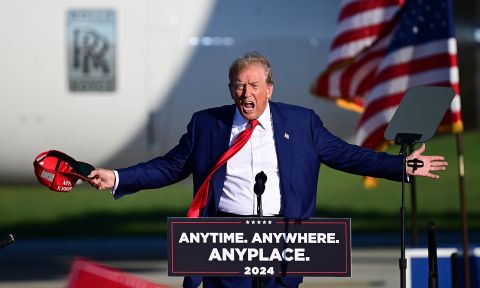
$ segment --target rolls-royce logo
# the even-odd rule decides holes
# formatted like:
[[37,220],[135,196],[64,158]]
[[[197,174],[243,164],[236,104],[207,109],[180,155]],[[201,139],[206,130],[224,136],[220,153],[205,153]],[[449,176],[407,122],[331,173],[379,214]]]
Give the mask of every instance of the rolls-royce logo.
[[116,86],[115,79],[115,11],[111,10],[71,10],[68,14],[68,26],[67,33],[69,78],[69,87],[71,91],[114,91]]
[[104,74],[108,74],[110,70],[109,66],[105,57],[105,55],[109,48],[109,44],[107,39],[94,30],[89,30],[75,29],[73,33],[74,40],[73,45],[73,67],[76,69],[81,69],[84,74],[89,74],[92,69],[100,69]]

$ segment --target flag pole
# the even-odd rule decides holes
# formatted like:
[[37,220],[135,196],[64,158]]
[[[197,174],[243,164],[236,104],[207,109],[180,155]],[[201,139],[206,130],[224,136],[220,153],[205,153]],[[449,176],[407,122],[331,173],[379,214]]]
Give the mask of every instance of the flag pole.
[[[410,187],[411,195],[411,202],[412,232],[412,246],[415,247],[418,245],[418,236],[417,215],[417,211],[416,190],[415,177],[411,177]],[[409,145],[410,154],[413,153],[414,149],[414,145],[412,144],[413,145]]]
[[466,198],[465,185],[464,180],[465,176],[464,161],[464,149],[462,133],[455,133],[456,143],[457,148],[458,166],[459,191],[460,193],[460,205],[461,219],[462,229],[463,251],[465,287],[469,288],[470,286],[469,256],[468,249],[469,244],[468,239],[468,234]]

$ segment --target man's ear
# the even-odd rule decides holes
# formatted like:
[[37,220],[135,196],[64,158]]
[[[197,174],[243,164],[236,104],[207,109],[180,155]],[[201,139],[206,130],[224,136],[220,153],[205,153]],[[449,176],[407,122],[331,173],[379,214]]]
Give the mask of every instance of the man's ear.
[[267,97],[270,101],[270,97],[271,98],[273,94],[273,90],[274,86],[273,84],[267,84]]
[[231,84],[226,85],[228,86],[228,89],[231,99],[234,99],[234,96],[232,88],[233,90],[233,88]]

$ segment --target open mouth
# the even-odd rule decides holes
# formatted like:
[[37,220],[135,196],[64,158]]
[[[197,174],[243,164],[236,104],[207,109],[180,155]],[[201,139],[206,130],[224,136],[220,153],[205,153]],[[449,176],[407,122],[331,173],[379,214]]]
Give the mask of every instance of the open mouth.
[[243,104],[243,108],[245,112],[249,113],[253,112],[255,105],[252,101],[247,101]]

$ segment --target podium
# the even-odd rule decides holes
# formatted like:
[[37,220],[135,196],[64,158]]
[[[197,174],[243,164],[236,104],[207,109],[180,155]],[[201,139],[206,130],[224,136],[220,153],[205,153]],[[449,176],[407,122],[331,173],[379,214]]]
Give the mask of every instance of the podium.
[[351,233],[350,218],[311,218],[304,220],[295,220],[276,217],[241,217],[233,218],[225,217],[187,218],[168,218],[168,276],[211,276],[234,277],[267,277],[290,276],[351,277]]

